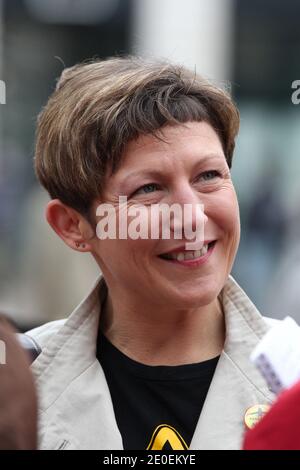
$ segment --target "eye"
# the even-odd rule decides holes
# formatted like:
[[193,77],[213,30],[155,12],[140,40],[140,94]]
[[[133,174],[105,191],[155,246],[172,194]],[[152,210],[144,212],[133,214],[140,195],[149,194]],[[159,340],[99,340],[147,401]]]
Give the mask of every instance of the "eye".
[[153,192],[157,190],[159,190],[159,185],[155,183],[151,183],[144,185],[138,189],[133,193],[134,195],[141,194],[148,194]]
[[198,178],[199,180],[202,179],[205,181],[209,181],[220,176],[220,172],[216,170],[210,170],[201,173]]

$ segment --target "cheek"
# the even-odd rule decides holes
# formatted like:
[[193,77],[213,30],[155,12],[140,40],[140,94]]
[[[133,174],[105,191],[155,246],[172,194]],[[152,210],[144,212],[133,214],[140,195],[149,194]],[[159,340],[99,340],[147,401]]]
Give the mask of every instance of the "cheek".
[[231,231],[233,235],[236,235],[239,239],[240,231],[240,221],[239,208],[236,198],[235,200],[233,199],[228,205],[225,209],[224,214],[224,222],[228,228],[228,231]]
[[141,239],[133,240],[129,238],[128,239],[102,240],[98,240],[94,250],[94,254],[102,271],[107,270],[112,273],[121,275],[125,272],[128,277],[128,272],[133,272],[135,268],[139,269],[142,267],[146,268],[152,252],[153,252],[153,242],[150,238],[145,240]]
[[209,207],[209,216],[218,227],[223,233],[223,234],[228,236],[239,241],[240,233],[240,221],[239,208],[237,198],[235,193],[233,189],[221,193],[215,198],[213,202]]

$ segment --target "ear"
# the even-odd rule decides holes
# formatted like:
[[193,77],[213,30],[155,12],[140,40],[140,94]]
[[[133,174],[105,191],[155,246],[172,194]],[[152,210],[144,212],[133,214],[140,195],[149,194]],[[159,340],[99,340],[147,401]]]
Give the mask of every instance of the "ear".
[[91,245],[89,242],[94,236],[94,232],[90,224],[79,212],[64,204],[58,199],[54,199],[47,204],[46,211],[46,218],[49,224],[62,240],[71,248],[77,251],[83,252],[87,252],[91,251]]

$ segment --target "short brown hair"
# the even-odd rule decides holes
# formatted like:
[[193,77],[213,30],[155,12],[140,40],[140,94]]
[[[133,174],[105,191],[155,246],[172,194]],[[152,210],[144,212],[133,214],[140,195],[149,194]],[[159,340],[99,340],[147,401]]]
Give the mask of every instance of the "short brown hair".
[[229,167],[231,166],[235,140],[239,127],[239,113],[229,94],[182,66],[163,61],[150,61],[134,57],[122,57],[79,64],[64,70],[59,80],[55,91],[38,117],[36,140],[35,165],[37,176],[52,198],[58,198],[64,203],[84,214],[88,211],[92,202],[101,195],[104,179],[108,171],[114,172],[118,168],[126,144],[143,134],[156,134],[164,125],[183,123],[191,121],[205,121],[212,125],[220,137]]

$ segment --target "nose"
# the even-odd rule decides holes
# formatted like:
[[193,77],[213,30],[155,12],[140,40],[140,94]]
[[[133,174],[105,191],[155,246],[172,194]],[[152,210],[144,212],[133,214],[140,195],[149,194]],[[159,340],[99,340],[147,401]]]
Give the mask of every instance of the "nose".
[[205,208],[200,196],[189,184],[182,183],[173,194],[170,204],[178,207],[178,210],[173,210],[170,222],[170,229],[173,233],[175,238],[194,240],[193,242],[186,243],[186,249],[197,250],[202,248],[204,240],[204,229],[207,222],[208,218],[205,212]]

